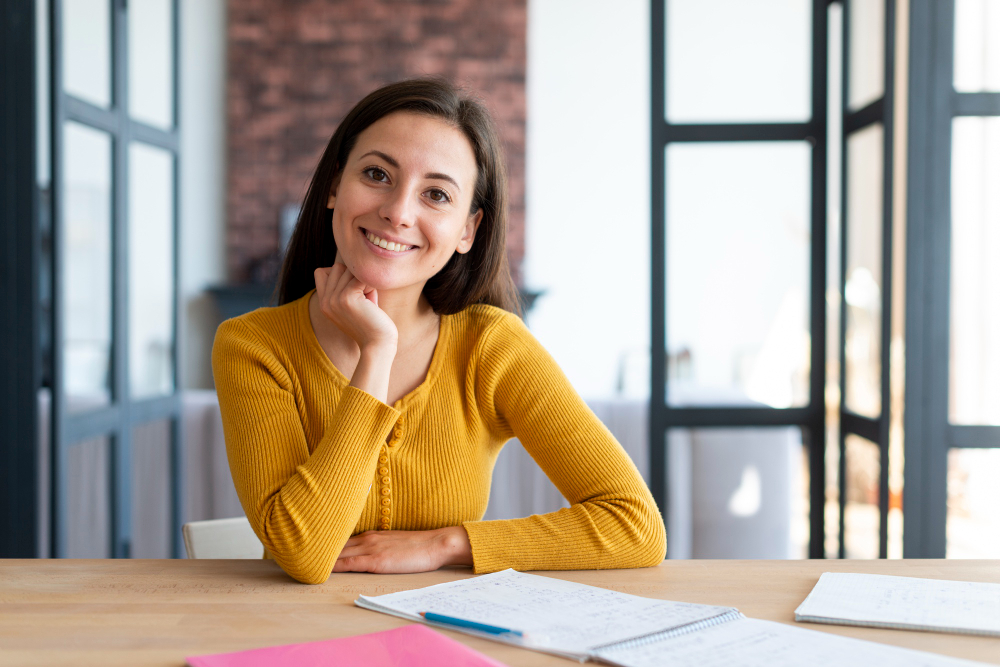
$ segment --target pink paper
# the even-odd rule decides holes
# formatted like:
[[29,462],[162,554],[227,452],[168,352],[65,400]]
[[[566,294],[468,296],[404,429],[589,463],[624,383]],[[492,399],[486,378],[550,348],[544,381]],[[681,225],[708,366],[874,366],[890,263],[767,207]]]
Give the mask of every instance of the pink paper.
[[445,665],[456,667],[504,667],[503,664],[484,655],[423,625],[414,624],[386,631],[330,640],[279,646],[236,652],[189,657],[185,659],[191,667],[427,667]]

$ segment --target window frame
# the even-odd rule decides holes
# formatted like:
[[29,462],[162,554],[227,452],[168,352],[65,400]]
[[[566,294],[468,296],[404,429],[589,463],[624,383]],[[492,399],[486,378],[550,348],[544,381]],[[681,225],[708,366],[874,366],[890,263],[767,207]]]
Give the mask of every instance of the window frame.
[[951,298],[951,196],[952,120],[964,116],[1000,116],[1000,92],[959,93],[954,87],[955,0],[910,0],[907,193],[906,352],[905,431],[904,556],[908,558],[945,558],[947,547],[947,492],[948,452],[953,448],[1000,448],[1000,426],[950,424],[949,414]]
[[[170,550],[173,557],[182,557],[181,408],[178,355],[179,313],[179,240],[178,236],[180,144],[179,111],[179,1],[171,0],[173,125],[168,131],[131,119],[128,107],[128,9],[126,0],[111,0],[111,105],[105,109],[71,95],[64,90],[62,71],[62,0],[50,0],[49,25],[50,44],[52,239],[51,283],[52,289],[51,409],[49,542],[51,557],[67,557],[68,452],[77,444],[101,437],[110,438],[109,477],[111,481],[110,554],[116,558],[129,558],[132,550],[132,433],[136,426],[156,421],[169,421]],[[112,292],[111,404],[90,411],[69,414],[64,397],[63,350],[64,329],[62,319],[64,296],[61,292],[64,229],[63,136],[65,124],[72,121],[109,134],[112,144],[111,260]],[[172,393],[158,397],[135,400],[131,398],[129,368],[128,286],[128,149],[134,140],[171,152],[173,159],[173,251]]]
[[[668,502],[667,436],[672,428],[801,426],[804,444],[809,452],[810,490],[810,526],[809,557],[820,558],[824,556],[825,418],[824,396],[825,386],[827,234],[827,145],[828,49],[827,0],[812,0],[811,118],[807,122],[769,123],[730,123],[672,124],[666,118],[666,0],[651,0],[651,382],[649,420],[650,487],[665,520],[669,515]],[[810,262],[809,318],[811,338],[809,400],[806,406],[791,408],[672,407],[667,403],[666,302],[666,148],[673,142],[728,142],[805,141],[811,143]]]
[[[856,435],[874,443],[879,449],[879,558],[886,558],[888,549],[889,477],[889,443],[891,420],[890,354],[892,331],[891,322],[893,303],[893,204],[895,123],[894,118],[896,69],[895,60],[896,0],[884,0],[884,28],[883,95],[862,108],[852,111],[849,103],[850,69],[850,13],[853,0],[841,0],[843,7],[841,150],[840,282],[839,382],[840,392],[838,448],[839,521],[839,558],[846,558],[847,451],[846,436]],[[846,292],[848,253],[848,186],[848,141],[851,135],[880,123],[883,127],[881,240],[882,244],[880,354],[880,386],[881,408],[877,419],[850,411],[846,403],[846,334],[847,312]]]

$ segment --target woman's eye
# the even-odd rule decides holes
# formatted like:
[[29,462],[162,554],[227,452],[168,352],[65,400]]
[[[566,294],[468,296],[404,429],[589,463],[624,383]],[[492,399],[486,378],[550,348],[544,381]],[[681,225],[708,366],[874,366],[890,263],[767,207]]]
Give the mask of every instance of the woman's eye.
[[379,182],[383,182],[387,180],[388,176],[385,171],[379,168],[375,167],[367,168],[364,173],[371,179]]
[[429,193],[429,198],[433,201],[438,203],[442,203],[450,201],[450,198],[448,194],[442,190],[433,189]]

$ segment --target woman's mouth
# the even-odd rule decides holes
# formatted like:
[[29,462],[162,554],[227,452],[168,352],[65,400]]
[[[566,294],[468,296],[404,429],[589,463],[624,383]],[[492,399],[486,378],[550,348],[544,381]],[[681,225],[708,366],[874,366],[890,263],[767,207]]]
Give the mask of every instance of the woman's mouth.
[[362,231],[369,242],[385,250],[402,253],[411,249],[416,246],[409,245],[405,245],[386,240],[366,230],[362,229]]

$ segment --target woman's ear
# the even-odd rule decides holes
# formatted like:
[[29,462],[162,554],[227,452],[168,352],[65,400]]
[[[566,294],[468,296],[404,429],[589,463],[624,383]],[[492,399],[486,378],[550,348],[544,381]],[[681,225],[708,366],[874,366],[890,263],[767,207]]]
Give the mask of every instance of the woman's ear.
[[477,230],[482,220],[483,214],[483,210],[481,206],[474,214],[469,216],[464,226],[462,235],[457,246],[456,251],[461,254],[465,254],[471,250]]
[[329,193],[326,207],[329,209],[333,209],[335,205],[337,189],[341,179],[342,172],[338,171],[332,182]]

